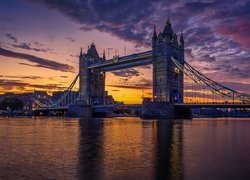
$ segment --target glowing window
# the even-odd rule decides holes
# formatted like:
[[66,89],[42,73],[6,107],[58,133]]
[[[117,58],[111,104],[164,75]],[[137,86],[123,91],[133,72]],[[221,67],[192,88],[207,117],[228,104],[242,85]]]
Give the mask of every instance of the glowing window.
[[174,68],[174,72],[178,74],[179,73],[179,69],[180,68],[176,67]]

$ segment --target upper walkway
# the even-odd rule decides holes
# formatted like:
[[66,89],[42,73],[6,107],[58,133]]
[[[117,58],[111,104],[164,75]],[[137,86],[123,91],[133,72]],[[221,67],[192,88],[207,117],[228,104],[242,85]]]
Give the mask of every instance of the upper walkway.
[[107,60],[103,62],[99,63],[92,64],[87,68],[90,69],[94,70],[97,69],[105,72],[107,71],[111,71],[121,69],[134,67],[139,66],[147,65],[152,63],[152,51],[147,51],[145,52],[139,53],[121,57],[117,56],[114,56],[113,59]]

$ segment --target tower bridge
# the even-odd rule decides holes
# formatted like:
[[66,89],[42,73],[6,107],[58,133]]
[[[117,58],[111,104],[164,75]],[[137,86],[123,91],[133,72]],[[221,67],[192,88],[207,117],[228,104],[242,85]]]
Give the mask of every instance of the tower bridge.
[[[153,94],[152,99],[144,99],[142,106],[142,116],[146,118],[163,118],[186,117],[190,117],[190,108],[201,106],[203,107],[207,105],[196,103],[188,104],[184,103],[184,74],[197,84],[204,86],[211,92],[232,99],[233,104],[235,100],[245,103],[239,103],[236,107],[249,107],[250,103],[250,96],[239,92],[224,86],[210,79],[199,72],[185,61],[184,52],[185,44],[183,34],[178,38],[172,27],[170,20],[168,20],[162,32],[157,33],[155,26],[152,38],[152,50],[120,57],[116,55],[111,59],[106,60],[105,53],[102,58],[99,55],[94,43],[91,44],[86,53],[80,52],[79,59],[79,73],[69,87],[66,92],[70,92],[79,77],[79,93],[78,97],[65,106],[61,105],[62,99],[66,98],[69,94],[65,94],[56,102],[51,103],[38,108],[36,110],[57,108],[64,106],[60,109],[67,109],[70,115],[83,116],[93,116],[93,108],[104,107],[112,109],[114,104],[109,105],[107,93],[105,90],[105,73],[111,71],[128,68],[152,64],[153,68]],[[228,108],[230,103],[224,103],[224,104]],[[208,107],[213,106],[213,104],[207,103]],[[223,103],[221,103],[219,107],[223,107]],[[214,104],[215,108],[219,106]]]

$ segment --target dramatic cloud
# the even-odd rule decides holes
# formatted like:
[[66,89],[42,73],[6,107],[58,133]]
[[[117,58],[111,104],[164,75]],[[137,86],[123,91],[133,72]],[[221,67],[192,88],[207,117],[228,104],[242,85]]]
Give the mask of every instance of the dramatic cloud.
[[110,87],[130,89],[152,89],[152,81],[150,79],[140,78],[140,80],[138,81],[129,81],[125,79],[120,79],[120,82],[114,85],[112,84],[108,85],[106,85]]
[[64,90],[67,88],[65,87],[64,87],[60,84],[44,84],[46,85],[38,84],[33,84],[21,81],[22,80],[6,80],[0,79],[0,90],[3,91],[10,91],[15,89],[18,90],[24,90],[28,88],[34,88],[50,90]]
[[77,22],[81,25],[80,29],[84,31],[95,29],[105,32],[111,33],[123,39],[132,41],[138,44],[142,43],[149,46],[150,44],[150,39],[147,38],[152,31],[153,26],[154,22],[146,20],[151,19],[154,14],[154,7],[153,3],[158,1],[137,1],[139,0],[131,1],[101,1],[97,0],[89,1],[77,1],[79,0],[66,1],[54,0],[56,1],[40,0],[33,0],[30,2],[36,2],[41,3],[45,5],[49,8],[54,9],[60,12],[66,16]]
[[[178,34],[182,28],[184,34],[186,49],[186,59],[193,65],[199,64],[201,67],[196,66],[202,71],[204,67],[212,66],[215,68],[222,66],[225,62],[236,69],[230,71],[230,76],[241,76],[243,79],[246,72],[250,70],[240,62],[245,58],[245,62],[249,63],[250,59],[250,36],[249,38],[250,25],[249,21],[250,17],[250,0],[243,1],[239,0],[229,2],[226,0],[202,1],[183,0],[179,1],[168,0],[170,1],[158,0],[154,1],[148,0],[142,1],[138,0],[130,1],[121,0],[121,1],[108,0],[104,1],[94,0],[90,1],[80,0],[65,1],[57,0],[52,1],[46,0],[31,0],[34,2],[42,4],[49,8],[57,11],[68,17],[79,24],[82,31],[89,31],[95,29],[109,33],[127,41],[135,43],[135,46],[142,46],[151,47],[152,26],[156,23],[158,32],[163,29],[168,15],[172,20],[173,28]],[[227,69],[223,68],[220,73],[228,73]],[[244,71],[242,73],[236,70]],[[200,61],[204,62],[201,65]]]
[[41,47],[45,45],[41,44],[37,43],[39,42],[35,42],[34,44],[39,47],[36,48],[32,47],[31,43],[27,43],[15,44],[12,45],[13,47],[27,50],[33,50],[39,52],[50,52],[54,49],[47,48],[43,48]]
[[129,69],[127,69],[117,70],[112,72],[110,72],[116,76],[120,77],[125,78],[126,81],[132,78],[133,77],[139,76],[141,75],[140,71],[137,70],[133,68]]
[[6,36],[8,38],[11,40],[13,40],[16,44],[18,41],[18,39],[11,34],[9,33],[7,33]]
[[[126,89],[137,89],[141,90],[142,88],[142,87],[135,86],[131,85],[106,85],[109,87],[121,88]],[[151,89],[152,87],[148,88],[143,88],[144,89]]]
[[[56,11],[78,24],[78,28],[84,31],[98,30],[107,33],[134,44],[133,52],[138,52],[145,48],[149,49],[151,46],[151,41],[153,26],[156,25],[158,33],[163,30],[168,16],[171,20],[173,29],[178,36],[182,30],[185,42],[185,60],[201,72],[212,79],[219,82],[228,82],[228,86],[233,85],[228,81],[250,83],[250,75],[249,71],[250,67],[250,38],[249,34],[250,30],[250,0],[235,0],[231,1],[225,0],[203,0],[199,1],[195,0],[154,0],[135,0],[131,1],[119,0],[63,0],[29,0],[33,3],[41,4],[51,10]],[[73,67],[27,54],[18,53],[0,48],[0,55],[28,60],[19,64],[35,67],[41,67],[63,71],[73,71]],[[116,76],[120,77],[123,83],[114,85],[121,87],[139,88],[132,84],[128,84],[133,78],[131,77],[142,75],[138,69],[122,70],[111,72]],[[18,42],[19,39],[9,33],[5,36],[13,42],[13,47],[27,50],[47,52],[48,51],[43,44],[36,42],[24,43]],[[68,34],[63,37],[72,43],[75,40]],[[153,86],[145,79],[141,79],[141,82],[146,83],[145,87]],[[249,91],[248,86],[243,85],[242,89]],[[71,54],[70,57],[78,57],[78,55]],[[53,41],[54,36],[50,34],[51,41]],[[149,69],[151,66],[145,66],[144,69]],[[235,83],[232,87],[236,87]]]
[[6,78],[21,79],[33,79],[33,80],[37,79],[41,79],[44,77],[38,76],[14,76],[0,75],[0,78],[5,78],[6,80]]
[[35,67],[40,67],[54,70],[58,71],[67,72],[74,72],[74,68],[71,66],[67,64],[59,63],[55,61],[50,60],[41,58],[36,56],[22,53],[15,52],[8,50],[4,49],[0,47],[0,55],[2,56],[9,57],[13,58],[26,60],[32,63],[36,63],[35,64],[31,64],[21,63],[19,64],[26,65],[27,65]]

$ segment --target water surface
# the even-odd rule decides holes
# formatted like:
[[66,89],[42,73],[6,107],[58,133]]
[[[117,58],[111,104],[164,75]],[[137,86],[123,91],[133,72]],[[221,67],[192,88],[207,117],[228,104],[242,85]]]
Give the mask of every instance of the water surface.
[[0,117],[0,179],[137,179],[195,179],[199,180],[214,179],[250,179],[250,119],[199,119],[178,121],[156,120],[143,120],[136,118],[89,119],[76,119],[52,117],[47,118],[43,117],[29,118],[8,118]]

